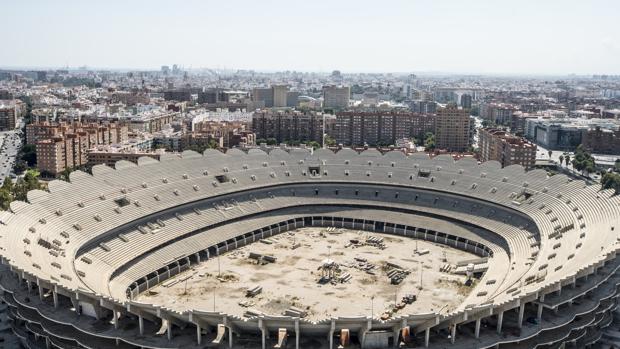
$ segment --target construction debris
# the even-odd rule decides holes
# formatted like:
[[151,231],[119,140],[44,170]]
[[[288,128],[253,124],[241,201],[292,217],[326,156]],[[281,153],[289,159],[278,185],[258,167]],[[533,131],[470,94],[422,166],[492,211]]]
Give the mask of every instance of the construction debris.
[[368,236],[366,240],[366,244],[369,245],[374,246],[382,250],[384,250],[386,247],[385,243],[384,245],[384,240],[385,239],[372,236]]
[[277,259],[276,257],[267,255],[262,255],[257,253],[251,252],[250,252],[248,256],[248,258],[252,259],[257,261],[257,264],[263,265],[269,263],[275,263]]
[[401,267],[395,264],[387,262],[385,268],[387,275],[390,280],[391,284],[396,285],[400,284],[410,273],[410,272],[411,271],[402,269]]
[[261,287],[263,286],[257,285],[253,287],[248,289],[246,292],[246,297],[253,297],[261,293],[262,293],[263,288]]
[[454,266],[450,264],[445,264],[439,268],[440,272],[449,273],[451,273],[453,269],[454,271]]
[[305,310],[295,307],[291,307],[284,311],[284,315],[287,316],[303,318],[307,315],[307,312]]

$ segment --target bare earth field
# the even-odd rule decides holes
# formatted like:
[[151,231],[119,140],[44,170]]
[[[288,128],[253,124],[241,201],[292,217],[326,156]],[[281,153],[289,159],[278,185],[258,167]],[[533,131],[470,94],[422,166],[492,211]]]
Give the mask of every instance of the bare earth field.
[[[331,228],[304,228],[285,233],[245,246],[204,262],[141,295],[137,301],[167,306],[175,310],[195,309],[209,311],[214,310],[241,316],[249,309],[271,315],[281,315],[292,306],[307,311],[306,319],[319,320],[335,316],[369,316],[373,312],[374,317],[380,317],[387,309],[393,309],[395,298],[399,304],[404,295],[411,294],[416,295],[418,300],[397,311],[397,314],[423,313],[433,311],[448,312],[463,301],[472,288],[463,285],[467,277],[439,271],[442,266],[477,257],[475,255],[441,245],[417,240],[417,250],[428,250],[428,254],[420,255],[415,253],[416,240],[392,235]],[[329,259],[339,265],[333,282],[320,283],[323,262]],[[395,265],[404,272],[405,277],[399,285],[392,285],[387,274]],[[249,257],[250,252],[276,257],[276,261],[260,263]],[[246,290],[260,285],[263,292],[253,297],[246,297]],[[369,237],[384,239],[380,244],[365,243]],[[344,283],[339,280],[348,274],[351,278]],[[352,244],[350,240],[357,240],[359,244]]]

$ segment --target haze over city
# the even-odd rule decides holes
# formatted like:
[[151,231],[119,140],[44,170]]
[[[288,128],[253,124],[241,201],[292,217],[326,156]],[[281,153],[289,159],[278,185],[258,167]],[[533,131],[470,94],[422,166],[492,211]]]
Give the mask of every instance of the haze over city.
[[175,62],[186,68],[252,69],[262,71],[280,71],[287,70],[327,72],[337,69],[347,72],[409,72],[519,75],[620,74],[620,31],[617,27],[620,2],[612,0],[577,1],[554,0],[542,1],[530,0],[507,2],[487,0],[469,1],[448,0],[444,1],[417,0],[409,1],[290,1],[278,0],[256,1],[125,1],[115,0],[100,2],[63,0],[59,1],[5,1],[2,6],[3,18],[0,28],[4,34],[0,60],[1,67],[87,67],[125,69],[155,69],[167,62]]
[[620,341],[620,0],[530,0],[288,1],[0,0],[0,348],[17,349],[206,349],[619,349]]

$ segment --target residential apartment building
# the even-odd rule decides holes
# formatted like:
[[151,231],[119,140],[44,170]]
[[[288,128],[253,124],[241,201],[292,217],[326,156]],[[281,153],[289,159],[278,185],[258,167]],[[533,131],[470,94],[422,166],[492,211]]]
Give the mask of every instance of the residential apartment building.
[[88,161],[88,155],[89,143],[87,133],[82,131],[77,133],[68,133],[63,136],[58,136],[51,138],[42,140],[36,143],[37,163],[38,169],[42,172],[46,172],[53,175],[57,175],[67,168],[73,168],[85,165]]
[[510,125],[512,121],[513,114],[518,110],[515,106],[507,104],[499,103],[484,103],[480,105],[479,114],[482,119],[487,120],[496,124],[501,125]]
[[436,147],[439,149],[444,149],[453,152],[464,152],[468,150],[470,137],[469,138],[470,128],[470,118],[469,111],[465,109],[459,109],[453,105],[449,105],[445,108],[440,108],[437,112],[435,122],[435,135]]
[[323,86],[323,104],[324,108],[339,109],[344,109],[348,107],[350,98],[350,86],[341,86],[332,85],[328,86]]
[[89,147],[102,144],[125,144],[129,139],[127,126],[114,123],[82,123],[78,122],[72,123],[62,122],[58,123],[41,122],[26,125],[26,144],[36,144],[38,141],[59,136],[61,137],[70,133],[76,133],[82,131],[87,133],[88,139]]
[[411,111],[418,113],[425,114],[432,114],[436,113],[437,107],[437,103],[433,101],[417,100],[418,101],[413,101],[409,102],[409,106]]
[[405,138],[414,138],[423,139],[426,132],[434,132],[435,128],[435,116],[431,114],[420,114],[403,111],[348,111],[336,113],[334,136],[336,143],[348,146],[361,146],[394,145],[397,140]]
[[515,136],[501,129],[489,128],[479,129],[479,138],[480,160],[485,161],[496,160],[504,167],[516,164],[520,165],[527,169],[532,168],[535,163],[537,146],[521,137]]
[[67,168],[74,168],[86,165],[89,161],[89,150],[99,145],[124,144],[128,142],[128,136],[127,127],[113,123],[107,124],[58,123],[54,124],[45,122],[27,125],[27,144],[35,144],[37,156],[37,166],[42,172],[46,172],[52,175],[57,175]]
[[323,120],[324,114],[312,112],[288,111],[262,111],[254,113],[252,120],[252,130],[256,135],[256,139],[265,139],[274,138],[279,143],[292,141],[303,142],[301,143],[312,141],[322,143],[323,133]]
[[129,161],[137,164],[140,157],[149,157],[158,160],[164,152],[163,150],[159,150],[151,152],[138,151],[134,149],[132,150],[121,150],[111,147],[101,147],[91,150],[88,155],[89,157],[89,164],[93,166],[103,164],[114,168],[116,162],[122,160]]
[[17,112],[15,103],[12,101],[4,101],[0,100],[0,131],[5,131],[15,129],[16,125],[17,117]]
[[613,130],[609,129],[604,129],[598,126],[593,129],[588,130],[585,134],[583,142],[583,146],[589,151],[596,154],[605,154],[616,155],[620,154],[620,129]]

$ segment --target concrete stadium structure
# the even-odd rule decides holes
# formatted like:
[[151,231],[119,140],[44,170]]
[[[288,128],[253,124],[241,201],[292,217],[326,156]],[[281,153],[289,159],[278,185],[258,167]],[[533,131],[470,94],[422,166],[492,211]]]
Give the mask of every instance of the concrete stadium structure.
[[[142,157],[138,165],[120,160],[115,167],[95,166],[90,174],[78,171],[71,173],[70,182],[56,180],[49,183],[49,191],[29,191],[28,202],[12,202],[10,212],[0,212],[0,287],[15,333],[26,348],[134,348],[273,347],[284,331],[290,348],[335,348],[347,332],[351,337],[350,347],[372,348],[385,341],[395,346],[442,348],[562,348],[568,346],[587,347],[599,341],[617,306],[620,258],[617,254],[620,198],[608,190],[560,175],[549,177],[543,170],[526,171],[518,165],[502,169],[496,161],[479,164],[471,159],[454,160],[449,155],[430,159],[426,154],[380,153],[371,149],[359,154],[346,148],[338,152],[276,149],[270,152],[230,150],[227,154],[209,150],[202,154],[191,152],[164,156],[160,161]],[[335,317],[313,322],[294,317],[267,315],[245,318],[198,308],[177,312],[161,304],[136,303],[135,296],[206,259],[268,236],[304,226],[332,226],[394,234],[432,241],[490,258],[489,268],[463,303],[449,313],[408,314],[385,320],[367,317]],[[424,216],[444,221],[440,226],[425,223]]]

